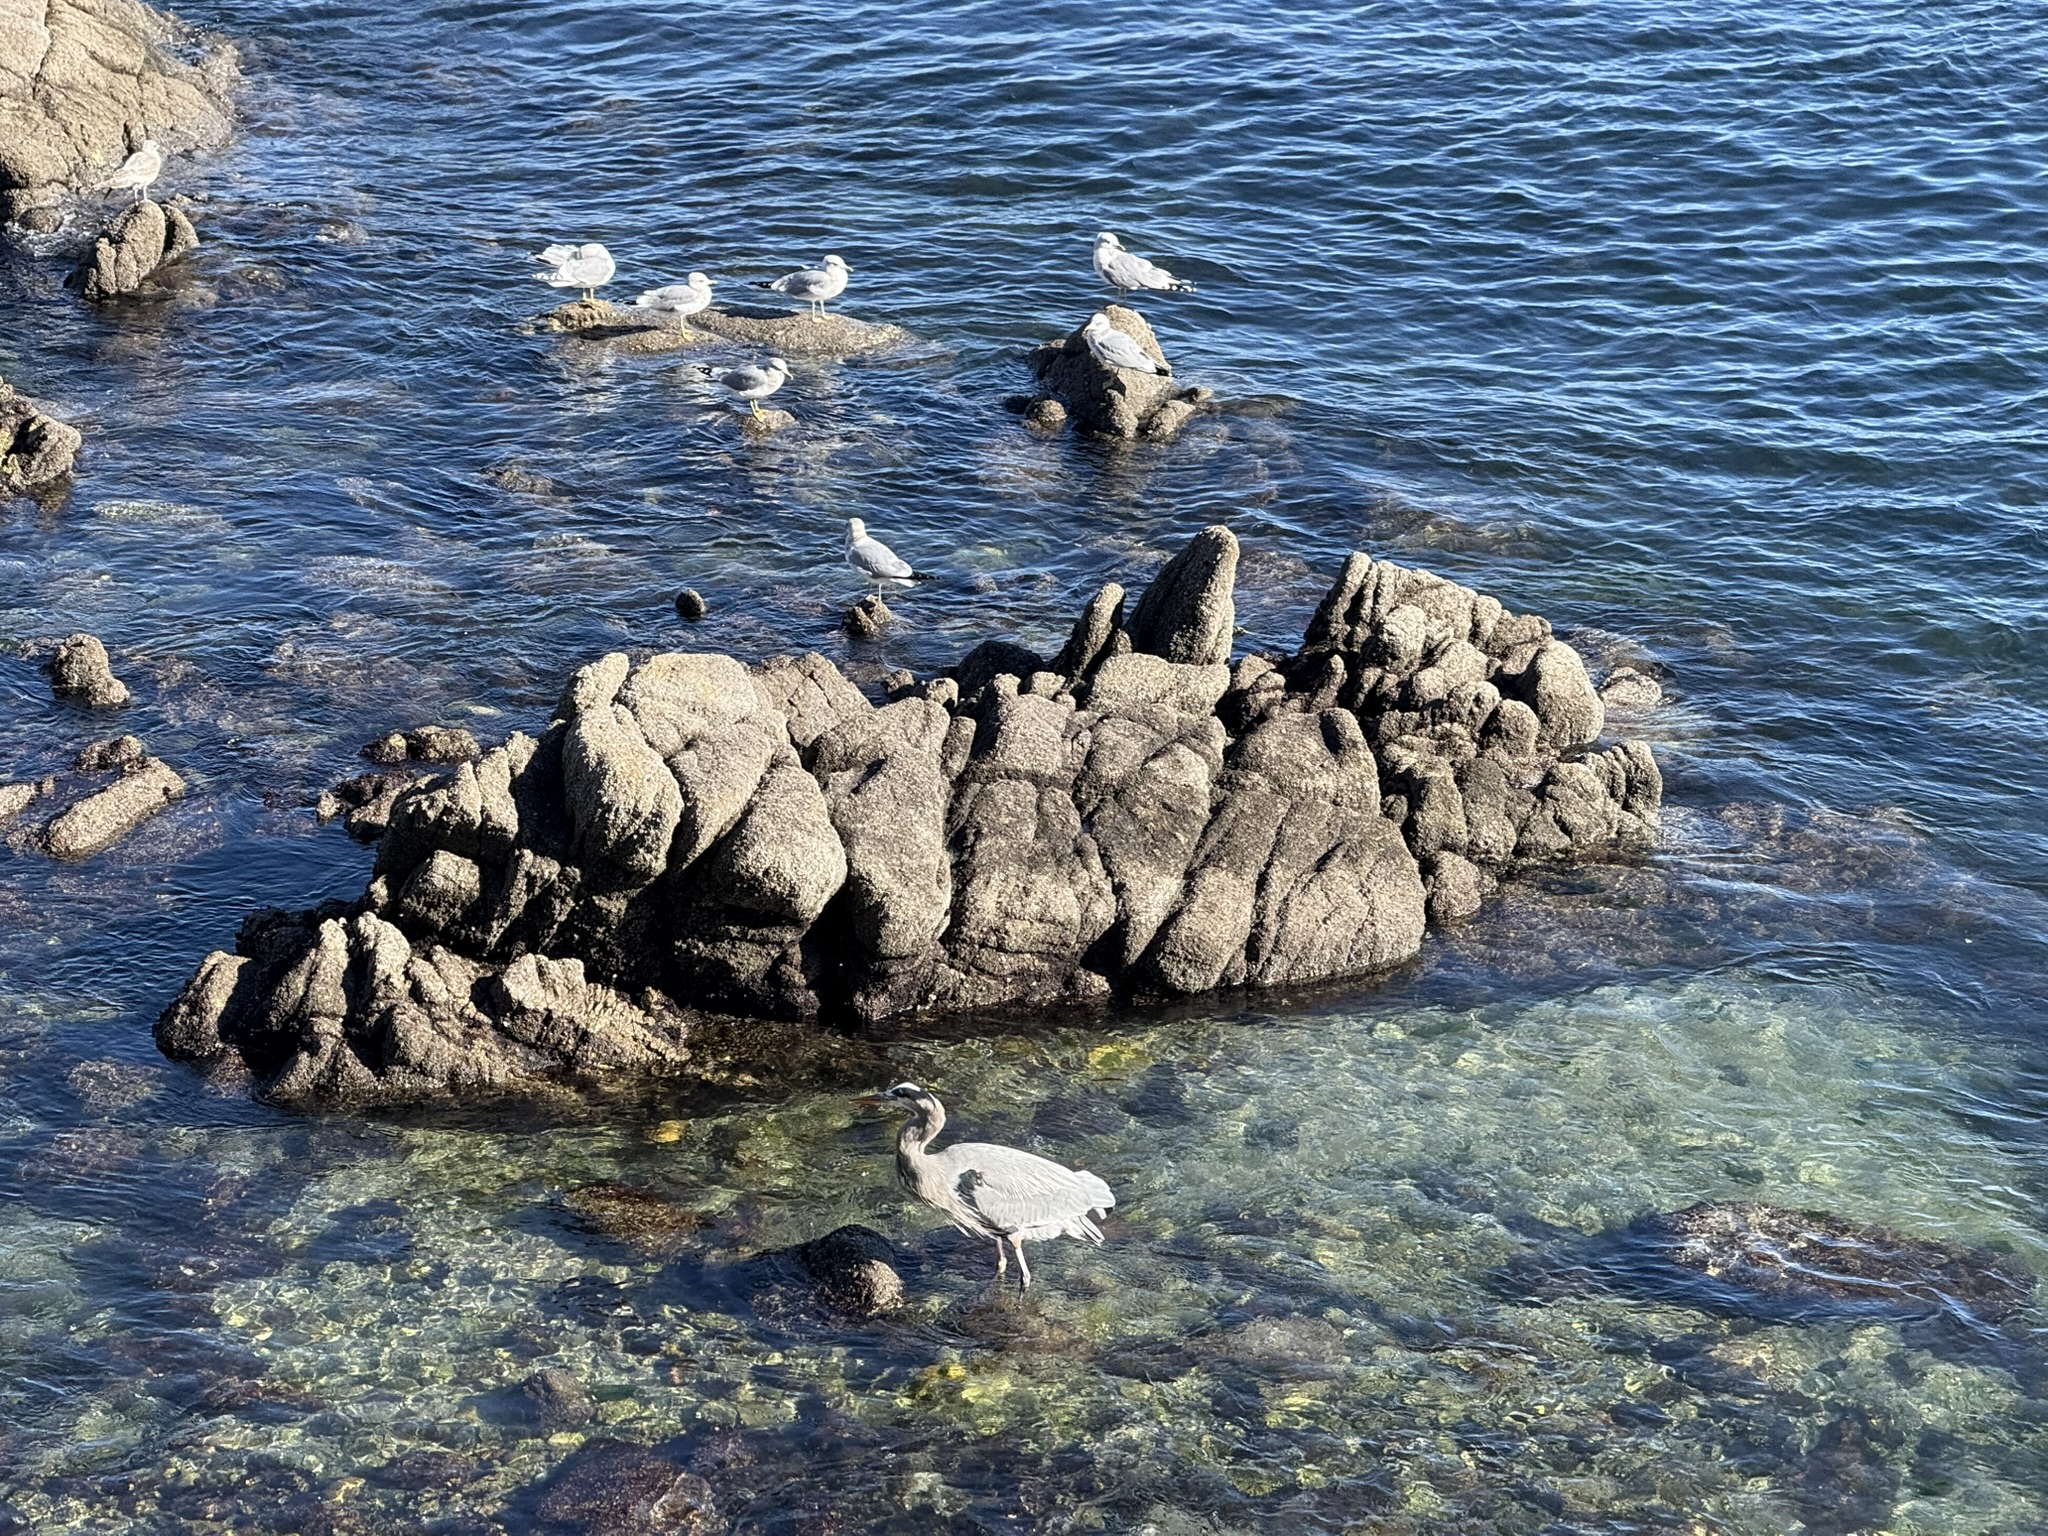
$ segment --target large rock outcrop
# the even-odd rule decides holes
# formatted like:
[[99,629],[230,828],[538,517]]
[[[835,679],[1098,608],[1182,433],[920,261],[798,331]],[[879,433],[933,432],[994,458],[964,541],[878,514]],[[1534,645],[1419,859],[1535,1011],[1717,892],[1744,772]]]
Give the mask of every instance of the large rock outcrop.
[[159,1044],[178,1059],[246,1064],[271,1098],[308,1104],[413,1096],[605,1067],[685,1068],[692,1008],[856,1026],[910,1011],[1188,994],[1223,985],[1296,983],[1371,973],[1415,954],[1427,919],[1464,916],[1499,873],[1524,860],[1644,844],[1654,836],[1662,785],[1648,749],[1632,742],[1593,752],[1603,712],[1578,656],[1544,622],[1430,574],[1353,556],[1293,656],[1230,659],[1236,539],[1209,528],[1163,569],[1126,618],[1121,588],[1104,587],[1052,662],[1010,642],[986,642],[940,679],[899,681],[877,705],[820,655],[747,666],[720,654],[607,655],[571,676],[552,720],[398,796],[368,890],[356,904],[251,921],[234,954],[215,952],[158,1025]]
[[71,470],[83,438],[76,429],[39,411],[35,406],[0,379],[0,497],[25,494],[62,480]]
[[66,191],[86,189],[103,179],[147,138],[156,140],[170,157],[219,145],[229,138],[237,60],[233,48],[212,39],[201,40],[181,24],[133,0],[0,0],[0,217],[54,227],[54,205]]

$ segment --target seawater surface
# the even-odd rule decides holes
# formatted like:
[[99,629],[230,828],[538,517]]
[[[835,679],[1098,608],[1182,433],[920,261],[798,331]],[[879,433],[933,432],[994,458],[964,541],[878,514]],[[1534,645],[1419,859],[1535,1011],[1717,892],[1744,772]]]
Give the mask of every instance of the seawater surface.
[[[117,719],[188,777],[191,795],[116,850],[78,867],[0,851],[0,1531],[607,1529],[557,1496],[602,1439],[645,1445],[707,1479],[723,1526],[744,1531],[2021,1532],[2048,1525],[2048,1347],[2039,1313],[1786,1312],[1586,1259],[1598,1234],[1703,1200],[1768,1202],[1947,1244],[2026,1277],[2048,1273],[2048,1061],[2035,1024],[2048,978],[2044,385],[2048,372],[2048,18],[2026,5],[1428,4],[1110,10],[1066,4],[665,9],[625,4],[246,4],[188,8],[244,50],[247,130],[227,152],[169,171],[207,242],[169,298],[89,312],[60,286],[85,223],[0,259],[0,373],[89,431],[70,495],[0,508],[0,779],[55,770],[106,724],[50,702],[36,649],[79,627],[104,636],[137,701]],[[1669,782],[1664,843],[1647,861],[1542,872],[1382,983],[1083,1020],[991,1021],[847,1044],[827,1072],[432,1115],[292,1117],[218,1093],[154,1056],[149,1021],[248,909],[356,893],[372,857],[309,809],[374,734],[436,720],[495,734],[543,721],[566,669],[608,648],[823,649],[868,681],[1005,633],[1049,649],[1102,580],[1133,582],[1212,521],[1240,535],[1242,647],[1286,647],[1349,550],[1421,564],[1553,618],[1594,664],[1654,670],[1667,699],[1610,727],[1654,742]],[[527,254],[554,239],[605,240],[625,294],[705,268],[724,294],[835,250],[855,268],[843,309],[921,338],[887,360],[796,366],[793,432],[751,447],[675,358],[623,358],[519,330],[548,301]],[[938,1088],[962,1130],[1090,1165],[1120,1192],[1106,1248],[1043,1247],[1029,1302],[990,1289],[990,1255],[902,1203],[881,1123],[847,1094],[908,1076]],[[1103,227],[1199,285],[1144,305],[1179,373],[1223,401],[1171,447],[1035,440],[1001,409],[1031,345],[1079,325],[1098,301],[1086,248]],[[859,1219],[900,1241],[913,1300],[880,1323],[831,1320],[763,1288],[757,1254]],[[848,515],[935,571],[876,645],[841,638]],[[594,1396],[592,1419],[543,1433],[505,1413],[506,1392],[543,1366],[571,1371]],[[594,1230],[575,1192],[618,1181],[677,1203],[659,1243]],[[669,601],[687,585],[713,610],[685,629]]]

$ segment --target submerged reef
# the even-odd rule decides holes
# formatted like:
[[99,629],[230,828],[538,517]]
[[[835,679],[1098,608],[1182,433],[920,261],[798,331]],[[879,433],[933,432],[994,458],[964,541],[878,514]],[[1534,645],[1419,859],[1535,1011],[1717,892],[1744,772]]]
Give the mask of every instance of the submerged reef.
[[1656,836],[1662,779],[1642,743],[1596,750],[1605,712],[1579,657],[1544,621],[1432,574],[1353,555],[1320,605],[1297,653],[1230,660],[1238,543],[1220,525],[1193,538],[1130,608],[1114,583],[1090,600],[1056,658],[991,640],[925,683],[899,678],[878,705],[820,655],[747,665],[722,654],[607,655],[571,676],[552,721],[397,795],[368,889],[356,902],[251,917],[232,952],[214,951],[157,1024],[158,1045],[173,1058],[252,1074],[257,1092],[277,1102],[326,1106],[496,1090],[567,1072],[687,1070],[695,1010],[855,1027],[912,1012],[1190,995],[1225,986],[1303,983],[1379,972],[1417,953],[1427,924],[1469,914],[1503,871],[1530,860],[1647,846]]

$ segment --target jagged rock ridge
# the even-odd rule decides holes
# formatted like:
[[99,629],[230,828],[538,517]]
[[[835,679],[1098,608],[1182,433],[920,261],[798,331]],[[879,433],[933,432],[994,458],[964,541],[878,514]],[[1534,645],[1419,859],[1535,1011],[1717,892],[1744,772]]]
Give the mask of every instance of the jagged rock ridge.
[[1011,642],[985,642],[942,677],[874,704],[820,655],[748,666],[716,654],[608,655],[573,674],[552,721],[397,797],[368,890],[358,903],[250,919],[233,955],[214,952],[158,1025],[159,1044],[177,1059],[246,1065],[273,1100],[324,1105],[503,1086],[564,1070],[685,1068],[691,1006],[753,1016],[858,1024],[902,1013],[1315,981],[1376,971],[1415,954],[1427,920],[1470,912],[1496,873],[1520,861],[1651,840],[1662,787],[1650,752],[1636,742],[1594,752],[1603,710],[1577,655],[1540,620],[1426,573],[1353,556],[1319,609],[1297,655],[1230,660],[1237,541],[1217,526],[1167,564],[1126,618],[1121,588],[1104,587],[1050,663]]

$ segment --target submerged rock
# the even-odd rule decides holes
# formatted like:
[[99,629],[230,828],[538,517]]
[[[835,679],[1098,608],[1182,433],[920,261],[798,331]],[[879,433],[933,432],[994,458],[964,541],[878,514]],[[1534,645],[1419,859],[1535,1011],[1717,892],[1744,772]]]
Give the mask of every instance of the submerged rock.
[[[1448,921],[1519,861],[1644,846],[1655,834],[1662,783],[1648,750],[1636,742],[1592,752],[1603,714],[1582,664],[1542,621],[1426,573],[1353,556],[1293,656],[1230,659],[1236,539],[1213,527],[1167,564],[1129,612],[1113,583],[1089,602],[1056,659],[991,641],[924,686],[900,678],[877,706],[821,655],[748,666],[720,654],[607,655],[571,677],[551,722],[399,794],[368,890],[358,902],[246,926],[237,954],[213,953],[159,1023],[159,1044],[181,1060],[240,1059],[273,1099],[338,1104],[504,1087],[554,1073],[685,1068],[690,1017],[668,999],[753,1018],[866,1024],[903,1012],[1200,992],[1221,985],[1296,983],[1373,973],[1416,953],[1429,909]],[[1166,1086],[1143,1113],[1172,1113]]]
[[140,291],[159,270],[198,247],[196,231],[181,209],[144,198],[120,212],[98,239],[74,278],[86,300],[103,300]]
[[128,703],[130,692],[113,674],[108,654],[102,642],[92,635],[82,632],[71,635],[59,643],[49,665],[52,689],[57,697],[71,700],[90,708],[113,708]]
[[894,1246],[884,1235],[855,1223],[796,1246],[790,1253],[815,1283],[820,1297],[832,1309],[859,1316],[871,1316],[901,1305],[905,1295],[904,1283],[897,1270]]
[[235,51],[217,39],[203,39],[177,21],[133,0],[0,0],[0,215],[13,220],[49,210],[64,190],[90,187],[109,175],[146,136],[173,156],[225,143],[231,131],[231,93],[238,77]]
[[76,800],[54,816],[42,829],[38,839],[44,851],[59,859],[83,859],[111,847],[186,791],[185,781],[166,764],[145,754],[125,763],[121,777],[107,787]]
[[675,606],[678,616],[685,621],[694,622],[703,618],[708,610],[705,600],[696,590],[687,588],[678,594],[675,600]]
[[21,495],[62,479],[71,472],[82,438],[77,430],[40,412],[34,405],[0,379],[0,496]]
[[562,1197],[562,1205],[587,1229],[655,1255],[671,1256],[681,1251],[705,1224],[705,1217],[656,1192],[614,1182],[603,1182],[574,1188]]
[[878,636],[894,621],[894,614],[878,594],[870,594],[848,610],[842,620],[842,628],[853,637],[866,639]]
[[1523,1267],[1514,1280],[1547,1291],[1578,1280],[1608,1289],[1725,1313],[1779,1320],[1819,1320],[1844,1316],[1911,1317],[1945,1314],[1997,1325],[2031,1303],[2034,1278],[2014,1260],[1987,1250],[1960,1248],[1829,1215],[1753,1203],[1702,1202],[1676,1212],[1653,1214],[1606,1233],[1568,1242],[1560,1255]]
[[840,314],[781,313],[709,308],[678,324],[675,317],[635,307],[616,306],[603,299],[577,299],[534,320],[534,330],[574,335],[582,340],[602,342],[619,351],[641,354],[694,350],[735,343],[784,357],[849,358],[896,350],[917,340],[909,331],[892,324],[873,324]]
[[497,1421],[533,1434],[545,1435],[587,1424],[596,1416],[596,1404],[587,1387],[572,1373],[558,1367],[547,1367],[533,1373],[515,1386],[493,1396],[487,1409]]
[[[1060,342],[1045,343],[1032,354],[1028,363],[1046,397],[1026,407],[1026,420],[1036,431],[1055,431],[1069,418],[1081,432],[1110,438],[1164,440],[1173,438],[1209,396],[1209,391],[1182,385],[1171,377],[1110,367],[1096,359],[1084,341],[1082,326]],[[1148,323],[1136,310],[1110,303],[1102,310],[1116,329],[1132,339],[1158,365],[1166,361]]]
[[545,1529],[575,1533],[579,1536],[704,1536],[722,1528],[710,1485],[654,1448],[613,1440],[593,1440],[569,1457],[548,1480],[536,1508]]

